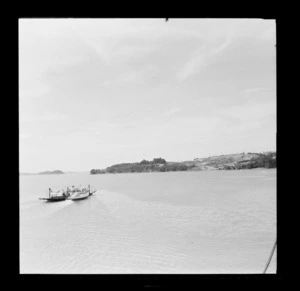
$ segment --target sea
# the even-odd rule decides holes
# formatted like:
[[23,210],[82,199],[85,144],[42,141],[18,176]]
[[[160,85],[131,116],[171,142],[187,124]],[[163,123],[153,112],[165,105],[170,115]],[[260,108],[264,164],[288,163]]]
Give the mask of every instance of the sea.
[[[276,169],[225,170],[189,172],[163,172],[89,175],[88,173],[52,175],[20,175],[19,207],[20,219],[20,274],[262,274],[276,240],[277,226],[276,203]],[[48,187],[59,190],[73,185],[84,187],[90,186],[98,190],[95,194],[83,200],[75,201],[68,200],[54,203],[44,201],[39,198],[48,196]],[[276,273],[277,259],[276,249],[266,273]]]

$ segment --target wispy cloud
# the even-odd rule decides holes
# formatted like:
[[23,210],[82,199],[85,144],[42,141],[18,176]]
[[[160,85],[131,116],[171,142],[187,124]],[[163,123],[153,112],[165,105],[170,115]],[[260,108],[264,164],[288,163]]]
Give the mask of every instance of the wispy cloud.
[[117,148],[129,148],[138,147],[141,145],[139,144],[116,144],[112,145],[112,147]]
[[31,134],[20,134],[19,137],[21,139],[26,139],[32,136]]
[[67,116],[63,114],[56,112],[49,112],[45,114],[38,116],[29,116],[21,115],[20,113],[19,120],[21,122],[33,122],[56,121],[62,121],[67,119]]
[[20,77],[19,88],[19,92],[20,102],[24,101],[25,99],[27,103],[30,99],[32,99],[44,96],[44,94],[48,93],[50,91],[48,86],[44,83],[40,82],[29,76]]
[[179,70],[178,76],[178,80],[183,81],[198,72],[210,63],[214,57],[220,54],[231,44],[231,40],[227,39],[225,42],[213,49],[205,47],[205,46],[196,52],[196,53],[184,66],[180,72]]
[[113,83],[118,83],[137,84],[145,84],[149,79],[153,77],[158,73],[159,69],[157,66],[152,65],[148,65],[138,70],[130,70],[121,75],[117,78],[115,79]]
[[163,112],[162,116],[165,117],[169,117],[173,115],[182,110],[182,107],[174,107],[170,109],[165,111],[166,112]]
[[275,26],[272,25],[269,29],[263,30],[261,33],[261,38],[265,40],[269,40],[270,39],[275,40],[276,36],[276,30]]
[[216,112],[220,117],[234,119],[238,122],[261,121],[271,115],[276,114],[276,106],[275,102],[271,101],[273,102],[267,101],[269,102],[259,102],[261,103],[253,102],[247,103],[247,104],[231,106],[216,110]]
[[252,93],[265,92],[272,91],[275,89],[269,88],[249,88],[244,90],[243,89],[243,93],[249,94],[247,93]]

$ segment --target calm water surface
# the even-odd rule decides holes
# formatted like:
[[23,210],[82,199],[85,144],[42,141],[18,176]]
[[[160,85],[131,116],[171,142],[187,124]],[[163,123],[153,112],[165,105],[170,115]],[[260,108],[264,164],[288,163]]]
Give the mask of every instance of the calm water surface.
[[[239,171],[215,171],[93,175],[85,174],[46,175],[20,176],[20,273],[75,273],[79,274],[90,273],[178,273],[262,273],[276,238],[276,169],[256,169]],[[48,188],[61,189],[74,184],[85,186],[90,184],[98,190],[94,195],[85,200],[48,203],[37,198],[46,197]],[[268,273],[276,273],[276,251],[269,267]]]

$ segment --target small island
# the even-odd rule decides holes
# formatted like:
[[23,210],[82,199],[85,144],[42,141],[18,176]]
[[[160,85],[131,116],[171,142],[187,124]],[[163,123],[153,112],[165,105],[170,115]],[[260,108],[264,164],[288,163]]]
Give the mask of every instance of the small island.
[[60,174],[64,174],[64,172],[60,170],[55,170],[53,171],[46,171],[38,173],[40,175],[45,175]]
[[160,158],[155,158],[151,161],[143,160],[141,162],[133,163],[126,163],[116,164],[106,168],[107,169],[91,169],[90,174],[124,173],[160,172],[177,171],[191,171],[214,170],[234,170],[260,168],[276,168],[276,152],[254,153],[245,153],[225,155],[215,156],[204,158],[196,158],[192,161],[174,162],[168,162],[164,159]]

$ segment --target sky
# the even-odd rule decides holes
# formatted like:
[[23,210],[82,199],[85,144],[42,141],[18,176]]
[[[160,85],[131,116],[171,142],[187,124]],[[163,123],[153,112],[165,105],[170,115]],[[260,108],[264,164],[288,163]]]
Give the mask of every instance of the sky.
[[248,152],[276,151],[276,20],[248,19],[169,19],[166,23],[165,19],[19,19],[19,156],[20,172],[36,172],[58,169],[64,171],[89,171],[93,169],[102,169],[117,163],[134,162],[161,157],[169,161],[182,161],[217,155]]

